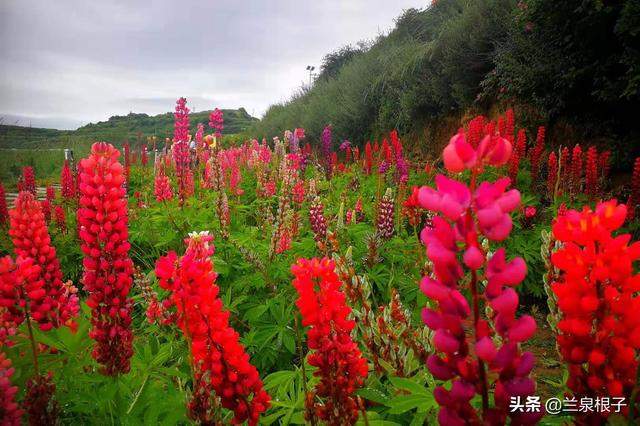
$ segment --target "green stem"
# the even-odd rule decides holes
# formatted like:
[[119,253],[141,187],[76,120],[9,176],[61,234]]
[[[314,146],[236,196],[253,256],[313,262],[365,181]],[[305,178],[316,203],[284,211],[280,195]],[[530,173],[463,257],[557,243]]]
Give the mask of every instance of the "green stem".
[[37,345],[34,336],[30,317],[27,313],[26,320],[32,352],[33,358],[33,363],[36,376],[40,375],[39,371],[39,367],[37,353]]

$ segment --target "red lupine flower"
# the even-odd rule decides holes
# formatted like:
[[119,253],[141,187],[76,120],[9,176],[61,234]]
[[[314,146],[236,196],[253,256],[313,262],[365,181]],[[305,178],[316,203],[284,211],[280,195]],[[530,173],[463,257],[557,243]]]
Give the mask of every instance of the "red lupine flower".
[[29,166],[26,166],[22,168],[23,187],[21,190],[27,191],[31,193],[35,196],[36,194],[36,190],[35,173],[33,167]]
[[305,198],[305,185],[304,180],[298,180],[294,186],[293,185],[292,191],[293,201],[298,204],[302,204],[304,202]]
[[310,222],[313,233],[316,241],[321,241],[325,240],[327,233],[327,223],[324,214],[324,207],[319,197],[316,196],[312,201],[310,206],[309,217]]
[[597,149],[592,145],[588,150],[586,155],[585,178],[585,191],[590,198],[593,200],[598,192],[598,154]]
[[514,136],[515,128],[515,118],[513,109],[509,108],[505,113],[505,133],[503,136],[513,145],[515,142]]
[[640,157],[635,159],[633,173],[632,171],[631,186],[631,190],[629,198],[627,203],[627,207],[629,214],[629,220],[635,218],[636,209],[640,206]]
[[[567,384],[577,399],[605,397],[624,397],[629,401],[636,383],[640,342],[640,316],[636,315],[640,307],[640,274],[634,274],[633,263],[640,259],[640,241],[629,245],[630,235],[612,235],[625,221],[626,207],[613,200],[597,204],[595,212],[586,206],[581,212],[570,210],[555,220],[552,227],[554,237],[563,245],[551,256],[552,264],[561,271],[551,286],[556,296],[561,318],[557,325],[560,332],[557,336],[557,341],[563,360],[569,364],[569,377]],[[575,413],[578,424],[606,423],[609,412],[602,411],[594,413]],[[630,405],[624,407],[625,414]]]
[[512,182],[516,183],[519,170],[520,160],[519,152],[516,148],[513,152],[509,162],[509,178],[510,178]]
[[239,341],[239,335],[229,324],[229,312],[225,310],[219,297],[219,288],[215,284],[216,276],[210,256],[213,254],[214,248],[210,242],[212,238],[205,232],[193,233],[185,240],[188,246],[185,254],[179,259],[174,251],[159,259],[156,265],[156,273],[161,287],[171,292],[169,298],[177,313],[177,323],[187,339],[190,347],[194,380],[193,398],[189,405],[190,417],[204,424],[212,424],[215,413],[211,413],[212,409],[212,390],[220,398],[222,406],[234,412],[233,424],[240,424],[246,421],[251,425],[257,425],[260,415],[269,407],[270,397],[264,390],[259,375]]
[[279,234],[279,236],[276,247],[275,251],[278,255],[290,249],[291,247],[292,239],[290,233],[288,229],[283,229]]
[[30,425],[54,425],[59,423],[59,407],[54,397],[56,387],[51,373],[36,376],[29,379],[26,384],[26,391],[23,403]]
[[46,199],[40,202],[42,211],[45,219],[45,223],[49,224],[51,220],[51,205],[50,200]]
[[556,185],[558,178],[558,163],[556,154],[553,151],[549,154],[548,161],[547,190],[551,198],[555,198],[556,189]]
[[103,367],[102,372],[107,375],[115,375],[128,372],[130,368],[130,359],[133,353],[131,323],[131,314],[132,302],[128,297],[132,281],[133,265],[129,255],[127,204],[124,187],[125,179],[123,167],[118,161],[120,153],[109,143],[99,142],[92,145],[90,155],[79,163],[80,183],[80,207],[78,211],[79,233],[84,260],[83,284],[89,293],[87,304],[92,310],[92,329],[89,336],[97,342],[92,355]]
[[50,185],[46,187],[46,200],[47,200],[51,203],[53,203],[55,201],[56,195],[56,191],[54,187]]
[[8,221],[8,210],[7,206],[5,189],[1,182],[0,183],[0,225],[5,225]]
[[394,222],[395,212],[394,197],[391,188],[387,188],[385,193],[380,202],[378,209],[378,214],[376,222],[377,234],[384,239],[390,239],[394,233]]
[[155,176],[154,183],[154,193],[157,202],[162,202],[170,200],[173,198],[171,183],[168,176],[167,177],[164,171],[164,166],[160,163],[157,168],[157,172]]
[[342,284],[335,271],[334,261],[325,258],[321,260],[316,259],[299,259],[291,268],[294,278],[292,283],[299,295],[296,305],[301,313],[303,326],[309,326],[307,345],[312,352],[308,355],[308,363],[318,369],[313,374],[321,379],[307,399],[307,420],[318,418],[330,425],[347,424],[354,424],[358,417],[358,402],[354,393],[363,383],[368,373],[367,362],[350,335],[356,323],[348,318],[352,310],[346,304],[346,297],[341,288]]
[[519,159],[520,158],[524,158],[526,155],[526,133],[524,129],[520,129],[518,132],[515,151],[517,151]]
[[1,421],[3,426],[21,426],[21,417],[23,413],[15,398],[18,391],[18,387],[11,384],[11,378],[15,371],[9,358],[7,358],[4,352],[0,352],[0,415],[3,417]]
[[572,193],[574,194],[580,192],[581,188],[581,183],[583,171],[583,164],[582,151],[580,145],[576,144],[573,149],[572,153],[571,166],[571,181],[570,181]]
[[407,217],[408,221],[411,226],[415,227],[419,226],[422,218],[422,213],[418,195],[419,193],[419,187],[413,185],[411,193],[403,203],[402,214]]
[[37,279],[40,274],[41,268],[33,265],[33,259],[18,258],[17,265],[10,256],[0,257],[0,307],[2,307],[2,321],[12,324],[17,327],[25,321],[27,314],[37,322],[45,322],[50,309],[46,303],[46,292],[44,288],[44,283],[41,279]]
[[51,245],[51,241],[40,203],[28,192],[21,192],[15,202],[15,208],[10,211],[10,227],[9,234],[12,239],[16,256],[21,259],[31,259],[34,265],[39,265],[39,271],[28,279],[38,288],[38,309],[32,312],[32,317],[44,331],[66,325],[74,330],[75,324],[73,320],[79,309],[77,296],[68,294],[62,280],[62,272],[55,248]]
[[58,229],[61,233],[66,233],[67,231],[66,216],[65,211],[63,207],[59,205],[54,206],[55,219],[55,223]]
[[468,128],[468,137],[469,143],[472,147],[477,148],[482,138],[484,130],[486,120],[484,116],[480,115],[469,121]]
[[76,185],[74,177],[72,172],[69,166],[68,160],[65,160],[61,173],[60,181],[61,185],[61,191],[62,197],[66,200],[70,200],[76,198]]
[[[467,142],[463,132],[454,137],[444,152],[445,164],[450,171],[459,172],[469,168],[472,175],[470,188],[463,183],[440,175],[436,176],[437,191],[428,187],[419,188],[418,199],[422,207],[441,214],[433,218],[431,225],[424,228],[421,237],[433,266],[433,275],[423,277],[421,289],[425,295],[437,303],[435,309],[427,308],[423,310],[423,322],[435,332],[433,342],[436,352],[427,358],[427,367],[436,379],[451,382],[450,390],[441,385],[435,389],[434,396],[440,407],[438,422],[443,425],[486,424],[505,424],[509,415],[513,424],[531,424],[538,421],[542,414],[510,412],[509,405],[512,396],[526,397],[535,394],[535,383],[529,376],[535,360],[531,353],[521,351],[519,344],[532,336],[537,326],[531,316],[516,317],[518,294],[511,288],[522,282],[526,274],[526,264],[521,257],[507,262],[505,248],[499,248],[490,256],[480,244],[479,238],[482,234],[490,241],[503,241],[513,228],[510,213],[520,204],[520,193],[516,190],[506,191],[510,180],[504,177],[494,183],[483,182],[476,188],[476,178],[486,164],[498,166],[508,162],[511,149],[509,140],[494,136],[491,128],[476,149]],[[495,315],[490,318],[494,325],[480,316],[480,298],[485,299]],[[469,283],[473,309],[459,288],[460,282]],[[470,402],[477,393],[481,395],[482,413],[478,414]],[[489,408],[489,391],[494,388],[494,408]],[[488,382],[487,367],[495,379],[494,387]],[[464,330],[470,316],[472,320],[471,331]],[[487,281],[483,295],[478,282]],[[470,278],[466,280],[463,265],[468,269]],[[494,329],[500,339],[493,340]]]

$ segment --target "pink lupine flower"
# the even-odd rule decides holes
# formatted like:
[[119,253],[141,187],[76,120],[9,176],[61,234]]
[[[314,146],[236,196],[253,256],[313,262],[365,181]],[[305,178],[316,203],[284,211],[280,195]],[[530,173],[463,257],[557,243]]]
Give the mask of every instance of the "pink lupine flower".
[[[519,344],[532,336],[536,328],[535,321],[529,316],[516,317],[519,295],[511,288],[522,282],[526,274],[526,265],[520,257],[507,262],[504,248],[499,248],[491,256],[480,243],[480,237],[484,236],[491,241],[501,241],[507,237],[512,227],[511,212],[519,206],[520,196],[517,190],[506,190],[510,182],[509,178],[502,178],[493,183],[483,181],[476,189],[476,180],[484,165],[500,166],[508,161],[511,150],[510,141],[494,135],[493,126],[487,125],[485,129],[486,135],[478,144],[478,148],[467,142],[462,132],[453,138],[444,153],[445,165],[450,172],[471,171],[471,187],[441,175],[436,177],[437,190],[424,187],[418,191],[418,202],[425,207],[442,215],[433,217],[432,224],[421,231],[421,240],[425,244],[427,256],[433,265],[433,273],[424,277],[420,286],[423,293],[436,303],[423,310],[423,321],[433,332],[433,345],[436,351],[427,359],[427,368],[437,380],[450,381],[450,387],[437,386],[433,394],[440,407],[438,420],[441,425],[487,424],[505,424],[510,416],[512,424],[534,424],[542,414],[511,412],[508,407],[512,396],[526,397],[535,394],[535,382],[529,377],[534,359],[532,354],[521,351]],[[486,299],[495,316],[481,317],[480,299]],[[482,410],[478,413],[471,402],[477,393],[481,396]],[[469,285],[471,304],[460,289],[460,285]],[[494,407],[490,407],[489,393],[492,388]],[[488,282],[483,294],[479,282]],[[507,124],[503,121],[499,125],[505,132]]]
[[443,175],[437,175],[435,179],[437,190],[425,186],[421,188],[418,193],[418,199],[420,204],[423,208],[441,213],[452,220],[457,219],[469,206],[471,199],[471,194],[468,187],[462,183],[452,179],[450,179]]
[[520,193],[514,189],[504,192],[511,182],[508,178],[502,178],[492,184],[488,182],[482,182],[478,188],[475,195],[477,212],[478,223],[483,233],[490,239],[496,241],[501,241],[507,237],[512,228],[512,221],[509,213],[516,209],[520,202]]

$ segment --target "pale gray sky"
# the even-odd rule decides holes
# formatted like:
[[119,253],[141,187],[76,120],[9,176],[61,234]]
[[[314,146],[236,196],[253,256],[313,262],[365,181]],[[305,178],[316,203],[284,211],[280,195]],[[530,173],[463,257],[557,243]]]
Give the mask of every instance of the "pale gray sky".
[[261,116],[270,104],[287,99],[293,91],[308,79],[306,65],[319,66],[323,55],[346,44],[372,38],[391,29],[394,20],[405,9],[426,7],[426,0],[279,0],[141,1],[1,0],[0,8],[0,114],[6,125],[18,120],[25,125],[64,128],[75,128],[81,123],[104,120],[115,114],[125,114],[130,111],[156,114],[172,110],[177,97],[186,96],[192,108],[203,109],[244,107],[256,116]]

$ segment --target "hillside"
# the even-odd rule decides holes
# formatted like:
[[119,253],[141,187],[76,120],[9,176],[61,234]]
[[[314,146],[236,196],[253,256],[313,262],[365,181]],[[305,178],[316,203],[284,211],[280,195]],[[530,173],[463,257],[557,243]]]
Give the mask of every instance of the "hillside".
[[316,82],[310,87],[303,87],[287,101],[270,107],[261,121],[254,124],[246,135],[270,137],[285,129],[304,127],[311,142],[317,142],[325,125],[332,124],[334,139],[347,139],[357,144],[380,136],[395,128],[410,142],[417,144],[429,155],[437,155],[444,136],[461,124],[461,118],[479,113],[489,115],[512,106],[529,128],[546,125],[551,143],[560,144],[569,139],[613,149],[616,165],[630,170],[632,158],[640,152],[640,128],[636,116],[640,106],[640,59],[636,47],[640,41],[640,7],[637,1],[612,2],[571,0],[560,2],[553,0],[531,0],[518,2],[514,0],[440,0],[423,10],[410,9],[398,18],[394,29],[370,42],[344,47],[325,56]]
[[[106,121],[95,123],[91,123],[72,131],[66,131],[5,125],[0,125],[0,148],[4,149],[13,148],[28,149],[41,148],[61,148],[71,146],[85,145],[97,140],[112,142],[119,145],[127,139],[135,145],[139,139],[143,141],[148,136],[156,135],[160,140],[172,136],[174,123],[173,113],[169,112],[153,116],[142,113],[131,113],[125,116],[112,116]],[[228,135],[242,132],[258,120],[248,114],[244,108],[236,109],[223,109],[225,124],[224,133]],[[211,111],[200,111],[190,115],[192,128],[192,132],[195,132],[196,125],[201,122],[206,125]]]

